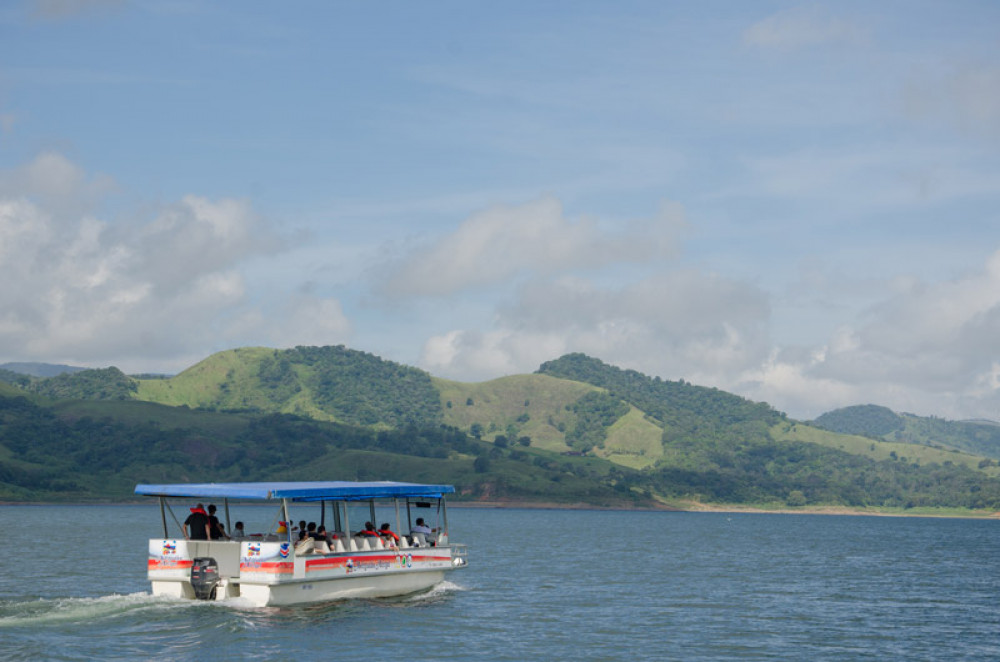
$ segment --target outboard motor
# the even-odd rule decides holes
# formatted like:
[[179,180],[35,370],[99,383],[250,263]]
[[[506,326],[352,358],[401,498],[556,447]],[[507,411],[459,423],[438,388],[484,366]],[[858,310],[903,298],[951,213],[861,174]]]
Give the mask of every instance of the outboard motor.
[[193,564],[191,570],[191,584],[197,599],[204,600],[214,600],[216,597],[216,588],[220,581],[220,577],[217,563],[215,559],[210,557],[193,558]]

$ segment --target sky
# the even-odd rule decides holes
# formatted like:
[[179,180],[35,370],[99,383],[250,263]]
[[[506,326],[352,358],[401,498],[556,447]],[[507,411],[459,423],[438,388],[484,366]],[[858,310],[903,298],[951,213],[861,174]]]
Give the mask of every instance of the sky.
[[0,6],[0,361],[34,361],[174,374],[220,350],[246,346],[344,345],[458,381],[475,382],[536,371],[542,363],[576,351],[650,375],[728,390],[805,420],[842,406],[871,403],[924,416],[1000,419],[1000,2],[571,1],[212,2],[197,0],[12,0]]

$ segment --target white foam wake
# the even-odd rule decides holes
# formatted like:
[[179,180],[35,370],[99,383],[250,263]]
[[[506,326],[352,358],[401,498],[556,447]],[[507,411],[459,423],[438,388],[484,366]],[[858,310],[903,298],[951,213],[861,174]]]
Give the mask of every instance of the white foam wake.
[[439,583],[426,592],[417,594],[409,597],[407,601],[416,602],[435,599],[452,592],[464,591],[468,589],[447,580]]
[[111,618],[143,610],[163,608],[168,605],[173,609],[178,603],[191,602],[169,598],[157,597],[145,592],[122,595],[116,594],[97,597],[42,599],[30,601],[9,601],[0,603],[0,628],[10,628],[61,623],[83,622]]

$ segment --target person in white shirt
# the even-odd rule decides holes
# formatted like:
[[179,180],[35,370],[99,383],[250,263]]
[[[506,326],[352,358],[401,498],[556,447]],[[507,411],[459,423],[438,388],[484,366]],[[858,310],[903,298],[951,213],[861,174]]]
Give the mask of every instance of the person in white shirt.
[[426,525],[423,518],[417,518],[415,523],[411,528],[411,535],[416,543],[421,546],[433,543],[433,536],[434,530],[427,526]]

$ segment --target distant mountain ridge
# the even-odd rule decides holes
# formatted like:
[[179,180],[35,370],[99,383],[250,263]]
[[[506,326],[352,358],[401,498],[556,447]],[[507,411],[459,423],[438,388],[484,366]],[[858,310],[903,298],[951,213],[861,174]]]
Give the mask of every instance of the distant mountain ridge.
[[[158,375],[130,377],[116,368],[91,369],[42,363],[7,363],[23,372],[0,367],[0,381],[53,399],[136,400],[211,410],[288,413],[315,419],[383,428],[446,423],[490,439],[529,436],[553,451],[591,451],[633,467],[650,466],[663,455],[651,438],[662,434],[664,440],[717,433],[729,426],[775,426],[787,417],[769,405],[713,388],[649,377],[633,370],[624,370],[583,354],[569,354],[541,365],[535,376],[508,377],[479,384],[467,384],[434,378],[424,371],[341,346],[287,348],[242,348],[218,352],[173,377]],[[1000,459],[1000,425],[990,421],[953,421],[899,413],[871,403],[829,411],[810,423],[818,428],[838,433],[968,452]],[[538,392],[554,396],[548,411],[540,408]],[[615,409],[617,401],[628,406],[611,419],[604,409]],[[566,381],[535,385],[538,375]],[[29,376],[28,369],[38,373],[55,373],[50,377]],[[596,389],[611,396],[589,395]],[[503,384],[509,393],[497,397]],[[473,398],[477,392],[493,396]],[[570,388],[566,382],[587,386]]]
[[64,373],[71,373],[83,371],[89,369],[84,367],[36,362],[9,362],[0,365],[0,370],[7,370],[16,373],[29,376],[43,378],[54,377]]

